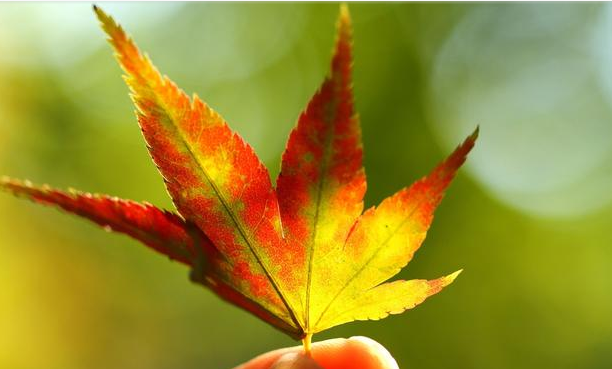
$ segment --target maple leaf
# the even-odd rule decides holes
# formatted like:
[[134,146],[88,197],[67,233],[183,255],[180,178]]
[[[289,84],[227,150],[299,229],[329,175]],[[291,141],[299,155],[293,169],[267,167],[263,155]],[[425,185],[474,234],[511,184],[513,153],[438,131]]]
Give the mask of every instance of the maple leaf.
[[380,319],[414,307],[452,282],[461,271],[433,280],[388,281],[406,265],[420,246],[432,221],[434,211],[455,174],[474,145],[478,129],[444,161],[427,176],[383,201],[380,205],[363,212],[363,199],[366,189],[366,178],[362,163],[363,148],[358,117],[354,110],[351,84],[352,42],[350,17],[346,6],[342,5],[337,28],[338,32],[330,73],[299,118],[290,136],[275,189],[266,168],[249,145],[214,111],[197,96],[189,97],[167,77],[161,74],[115,21],[98,7],[94,9],[123,69],[137,112],[138,121],[151,156],[160,172],[179,214],[161,210],[149,204],[73,191],[64,192],[47,186],[35,187],[28,183],[4,177],[1,187],[18,195],[79,215],[111,230],[129,235],[155,250],[190,267],[192,280],[207,287],[224,299],[250,312],[296,339],[303,339],[308,352],[312,334],[352,320]]

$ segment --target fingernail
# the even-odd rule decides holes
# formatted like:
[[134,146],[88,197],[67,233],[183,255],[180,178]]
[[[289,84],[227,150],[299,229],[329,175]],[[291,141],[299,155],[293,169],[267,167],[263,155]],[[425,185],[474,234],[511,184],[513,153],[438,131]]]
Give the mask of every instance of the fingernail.
[[381,362],[382,368],[389,369],[400,369],[396,361],[386,348],[376,341],[370,338],[362,336],[355,336],[348,339],[359,342],[363,344],[369,348]]
[[322,369],[314,360],[307,356],[301,353],[289,353],[284,355],[275,362],[270,369]]

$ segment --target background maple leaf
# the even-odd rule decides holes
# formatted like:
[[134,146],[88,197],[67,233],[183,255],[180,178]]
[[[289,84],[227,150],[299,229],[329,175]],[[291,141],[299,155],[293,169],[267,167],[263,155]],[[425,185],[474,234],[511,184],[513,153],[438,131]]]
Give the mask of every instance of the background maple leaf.
[[[397,357],[401,367],[436,368],[574,368],[610,366],[612,287],[610,256],[609,138],[610,12],[609,5],[352,4],[355,32],[355,95],[363,125],[369,186],[366,208],[427,172],[477,123],[487,133],[440,208],[423,249],[400,278],[412,278],[462,266],[461,282],[429,302],[427,307],[391,319],[389,324],[356,323],[336,328],[319,338],[366,333],[385,344]],[[258,352],[292,342],[262,323],[186,283],[184,268],[135,245],[131,239],[106,235],[82,221],[0,195],[0,367],[200,367],[202,362],[215,362],[226,368]],[[87,4],[0,4],[0,172],[65,187],[72,186],[171,207],[135,126],[129,99]],[[326,72],[337,9],[335,4],[160,4],[108,5],[106,10],[118,16],[162,68],[186,90],[199,92],[249,141],[276,177],[282,148],[299,112]],[[225,328],[228,320],[250,333],[239,336]],[[214,311],[216,320],[201,316],[203,311]]]

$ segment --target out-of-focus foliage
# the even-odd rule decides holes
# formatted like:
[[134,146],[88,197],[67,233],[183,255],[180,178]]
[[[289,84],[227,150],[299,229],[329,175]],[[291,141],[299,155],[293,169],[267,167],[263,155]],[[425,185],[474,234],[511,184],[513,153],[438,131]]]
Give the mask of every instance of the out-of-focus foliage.
[[[406,315],[392,317],[381,323],[354,323],[330,330],[317,338],[368,334],[388,347],[403,368],[607,368],[612,366],[612,206],[610,197],[612,137],[612,6],[595,4],[351,4],[355,44],[354,78],[356,101],[363,127],[369,188],[365,206],[372,205],[429,170],[473,125],[481,124],[480,143],[441,206],[425,246],[400,278],[435,277],[426,273],[461,266],[466,270],[452,288]],[[0,368],[227,368],[260,352],[294,342],[195,285],[185,283],[185,269],[139,247],[125,237],[104,234],[82,221],[2,195],[0,204]],[[5,4],[0,4],[0,172],[62,187],[72,186],[172,207],[142,142],[125,89],[88,4]],[[285,139],[301,110],[324,76],[334,35],[329,31],[339,7],[334,4],[109,4],[104,7],[122,21],[162,69],[189,92],[195,91],[220,112],[255,148],[276,177]],[[227,328],[228,321],[245,334]]]

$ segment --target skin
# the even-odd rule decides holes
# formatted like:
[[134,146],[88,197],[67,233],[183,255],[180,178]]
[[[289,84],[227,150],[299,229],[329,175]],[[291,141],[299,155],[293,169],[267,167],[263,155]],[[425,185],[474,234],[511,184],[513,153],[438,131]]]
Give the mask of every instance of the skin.
[[301,346],[276,350],[261,355],[233,369],[399,369],[397,364],[391,355],[381,344],[367,337],[352,337],[348,339],[338,338],[312,344],[312,357],[303,354],[303,350]]

